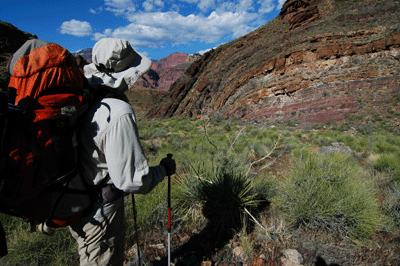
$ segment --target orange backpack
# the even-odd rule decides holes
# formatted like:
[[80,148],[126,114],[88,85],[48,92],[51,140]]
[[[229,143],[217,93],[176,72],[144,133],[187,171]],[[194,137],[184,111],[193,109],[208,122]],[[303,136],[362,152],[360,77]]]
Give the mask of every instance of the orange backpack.
[[[54,228],[67,226],[76,223],[81,217],[83,212],[90,204],[90,198],[86,190],[72,185],[74,179],[78,178],[77,138],[80,118],[87,109],[92,97],[87,89],[87,82],[83,74],[76,64],[75,57],[64,48],[57,44],[34,39],[28,41],[10,58],[7,68],[11,75],[8,89],[0,92],[0,211],[24,218],[33,224],[46,222],[47,225]],[[60,210],[61,206],[65,207],[64,197],[68,198],[69,208]]]

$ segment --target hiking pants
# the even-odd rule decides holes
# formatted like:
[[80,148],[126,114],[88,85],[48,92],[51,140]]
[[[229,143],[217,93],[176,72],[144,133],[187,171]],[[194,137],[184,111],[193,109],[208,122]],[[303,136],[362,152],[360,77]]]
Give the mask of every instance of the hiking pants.
[[70,231],[72,235],[76,240],[78,244],[78,250],[80,257],[80,266],[93,266],[97,265],[106,266],[122,266],[124,261],[124,239],[125,235],[124,216],[124,208],[120,207],[119,209],[108,216],[101,222],[97,222],[79,223],[70,227]]

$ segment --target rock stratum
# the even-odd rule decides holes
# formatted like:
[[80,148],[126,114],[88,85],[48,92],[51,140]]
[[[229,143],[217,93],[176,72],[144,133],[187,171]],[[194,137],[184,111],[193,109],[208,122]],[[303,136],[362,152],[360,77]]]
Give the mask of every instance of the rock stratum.
[[400,98],[400,1],[396,0],[379,1],[375,0],[287,0],[278,17],[256,30],[242,37],[208,52],[190,66],[181,78],[174,83],[161,102],[147,114],[148,117],[197,116],[205,116],[219,119],[276,120],[295,120],[307,122],[324,123],[330,121],[344,121],[346,117],[353,116],[367,117],[371,113],[381,114],[398,112],[398,104],[390,107],[386,104]]

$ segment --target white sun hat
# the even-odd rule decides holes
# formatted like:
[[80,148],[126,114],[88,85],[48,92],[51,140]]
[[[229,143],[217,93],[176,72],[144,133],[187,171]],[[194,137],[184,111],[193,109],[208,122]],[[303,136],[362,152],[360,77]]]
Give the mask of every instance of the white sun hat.
[[85,75],[90,84],[103,84],[123,92],[127,90],[136,82],[138,78],[149,70],[152,64],[151,60],[143,55],[135,51],[127,40],[114,38],[103,38],[94,45],[92,53],[92,59],[93,63],[84,66]]

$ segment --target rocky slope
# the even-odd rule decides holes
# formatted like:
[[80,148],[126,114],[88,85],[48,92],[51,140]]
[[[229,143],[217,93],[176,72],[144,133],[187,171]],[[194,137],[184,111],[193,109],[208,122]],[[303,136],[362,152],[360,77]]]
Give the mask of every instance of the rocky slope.
[[92,63],[92,48],[88,48],[86,49],[80,50],[79,52],[75,53],[75,56],[79,56],[79,55],[83,57],[83,59],[87,61],[88,63]]
[[164,58],[153,63],[150,71],[142,76],[135,84],[135,85],[148,88],[156,88],[163,91],[168,91],[171,85],[179,78],[183,75],[190,64],[201,57],[199,54],[189,55],[186,53],[182,53],[176,52]]
[[33,38],[37,38],[37,36],[20,30],[11,24],[6,22],[0,21],[0,81],[0,88],[4,88],[8,86],[9,80],[9,76],[6,70],[6,67],[8,60],[12,54],[16,52],[19,48],[23,44],[29,39]]
[[367,0],[363,1],[347,0],[287,0],[278,17],[253,32],[204,54],[201,59],[192,64],[182,77],[174,83],[161,104],[148,113],[149,117],[193,116],[204,115],[220,119],[279,120],[296,120],[310,122],[342,121],[350,116],[360,116],[367,117],[366,111],[378,113],[382,115],[399,110],[398,106],[390,107],[385,104],[400,96],[400,0]]

